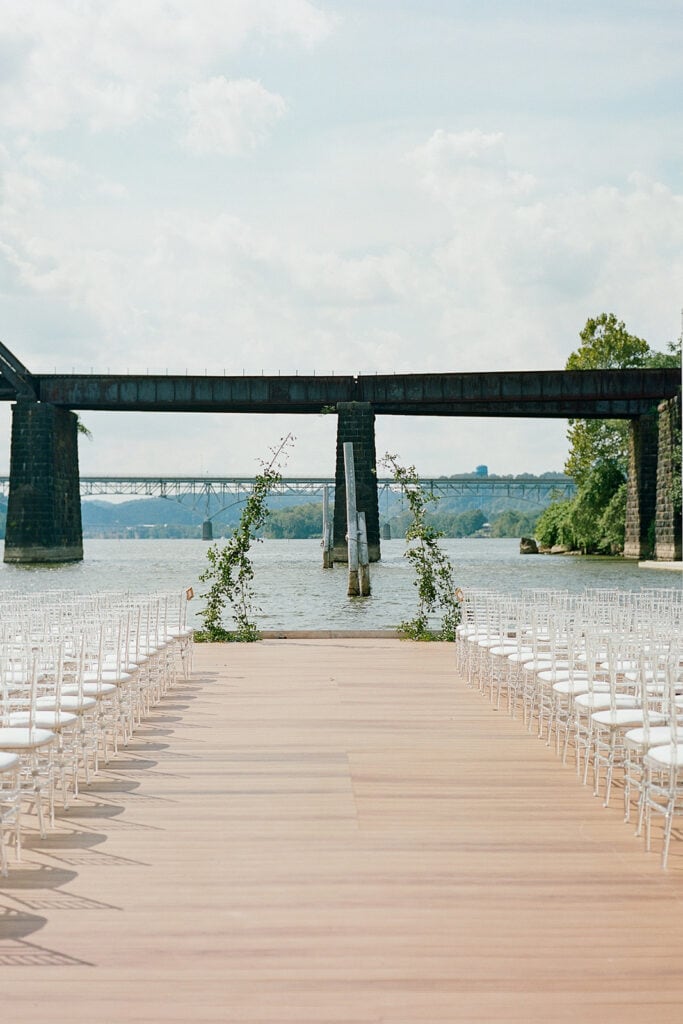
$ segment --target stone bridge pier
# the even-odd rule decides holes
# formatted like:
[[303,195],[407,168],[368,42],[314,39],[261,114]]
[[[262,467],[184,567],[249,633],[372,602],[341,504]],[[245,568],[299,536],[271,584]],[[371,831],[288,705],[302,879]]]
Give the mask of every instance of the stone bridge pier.
[[10,464],[10,480],[4,553],[4,561],[10,563],[63,563],[83,560],[83,550],[79,477],[77,416],[71,411],[27,398],[18,398],[12,412],[12,430]]
[[625,557],[640,559],[653,558],[664,561],[681,560],[681,506],[674,499],[676,477],[680,495],[680,475],[681,401],[680,396],[661,402],[656,410],[632,420],[630,426],[625,545],[624,550]]
[[659,407],[659,425],[657,471],[657,491],[655,515],[655,556],[657,560],[680,561],[682,557],[682,529],[681,506],[674,498],[675,493],[681,494],[681,396],[661,403]]
[[344,459],[343,446],[345,442],[353,442],[356,477],[356,498],[358,511],[365,511],[369,558],[372,563],[380,560],[379,508],[377,482],[375,439],[375,414],[370,402],[339,402],[336,407],[338,416],[336,454],[334,516],[333,525],[333,561],[342,563],[348,561]]

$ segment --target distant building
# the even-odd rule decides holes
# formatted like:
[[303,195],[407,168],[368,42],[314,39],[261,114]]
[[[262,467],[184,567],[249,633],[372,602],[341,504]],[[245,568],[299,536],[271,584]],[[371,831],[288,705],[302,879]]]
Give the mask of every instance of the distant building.
[[488,466],[484,465],[480,465],[475,468],[475,476],[485,477],[489,476],[488,475]]

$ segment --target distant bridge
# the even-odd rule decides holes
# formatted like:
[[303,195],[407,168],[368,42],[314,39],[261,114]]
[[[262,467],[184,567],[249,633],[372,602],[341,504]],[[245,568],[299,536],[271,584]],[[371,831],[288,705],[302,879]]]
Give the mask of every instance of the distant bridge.
[[[238,501],[246,498],[252,493],[255,479],[247,477],[80,476],[80,497],[108,496],[123,496],[158,497],[179,500],[187,497],[224,502],[228,500]],[[538,503],[572,497],[576,491],[574,481],[562,474],[539,476],[490,476],[460,475],[423,479],[421,483],[424,489],[440,497],[505,497]],[[281,496],[322,496],[325,487],[335,489],[334,477],[289,477],[283,479],[273,487],[271,493]],[[387,493],[400,494],[403,487],[392,478],[378,477],[377,482],[379,496]],[[0,494],[9,495],[10,477],[0,477]]]

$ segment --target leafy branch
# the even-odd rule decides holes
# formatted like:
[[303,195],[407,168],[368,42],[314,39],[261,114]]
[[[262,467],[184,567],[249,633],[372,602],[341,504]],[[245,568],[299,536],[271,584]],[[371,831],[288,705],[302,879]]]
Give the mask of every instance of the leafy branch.
[[[381,461],[392,473],[394,481],[402,486],[412,518],[405,535],[409,546],[404,554],[415,570],[416,578],[413,582],[418,591],[418,608],[414,618],[400,622],[397,629],[406,638],[418,640],[454,640],[461,615],[460,602],[457,595],[453,573],[453,567],[438,543],[443,534],[427,523],[427,508],[439,499],[432,493],[422,488],[415,466],[404,467],[399,464],[397,456],[387,453]],[[429,628],[430,617],[441,611],[441,627],[436,630]]]
[[[252,642],[261,638],[253,617],[260,610],[254,603],[253,587],[254,569],[249,553],[252,543],[261,539],[257,535],[262,528],[269,514],[267,499],[274,486],[281,480],[281,468],[286,461],[288,448],[293,444],[294,438],[289,432],[271,451],[271,459],[255,477],[253,489],[245,504],[239,522],[227,544],[220,549],[216,544],[207,550],[208,567],[199,577],[202,582],[210,584],[209,589],[201,595],[207,603],[200,613],[204,628],[195,634],[195,640],[211,642],[225,642],[229,641]],[[230,604],[234,629],[226,629],[223,623],[223,613]]]

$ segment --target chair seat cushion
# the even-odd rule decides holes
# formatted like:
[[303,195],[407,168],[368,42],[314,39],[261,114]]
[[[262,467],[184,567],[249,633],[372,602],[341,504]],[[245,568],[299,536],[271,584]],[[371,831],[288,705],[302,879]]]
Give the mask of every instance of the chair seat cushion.
[[[635,727],[643,722],[644,718],[644,713],[642,708],[633,707],[635,708],[611,708],[595,712],[592,716],[593,721],[599,725],[619,727],[627,726],[631,724]],[[659,724],[665,721],[664,715],[650,713],[650,721]]]
[[83,681],[86,683],[102,681],[108,683],[126,682],[130,679],[130,675],[125,672],[114,669],[102,669],[99,673],[96,671],[87,671],[83,673]]
[[553,684],[553,691],[562,696],[585,694],[589,691],[589,683],[584,679],[579,679],[577,674],[574,679],[564,679]]
[[671,728],[668,726],[660,725],[645,730],[643,727],[630,730],[624,735],[624,743],[628,746],[634,748],[650,747],[665,744],[671,741]]
[[56,733],[45,729],[18,727],[2,727],[0,731],[0,748],[7,750],[32,750],[52,743],[56,738]]
[[0,772],[11,771],[18,767],[20,763],[20,759],[18,755],[0,750]]
[[[36,727],[53,731],[57,731],[78,722],[78,716],[70,712],[46,710],[37,711],[33,715],[33,722]],[[14,727],[19,726],[24,727],[28,726],[30,720],[30,716],[29,712],[14,712],[9,717],[10,726]]]
[[[83,696],[82,698],[76,695],[65,695],[59,697],[59,704],[60,708],[77,714],[86,711],[94,709],[98,704],[95,698]],[[40,697],[36,702],[36,707],[40,710],[57,710],[57,697]]]
[[70,684],[62,687],[61,692],[62,697],[67,696],[78,696],[81,691],[87,697],[106,696],[117,692],[118,688],[114,683],[100,682],[92,681],[94,682],[84,682],[81,688],[75,684]]
[[646,755],[645,761],[655,766],[674,767],[683,764],[683,744],[667,744],[651,748]]

